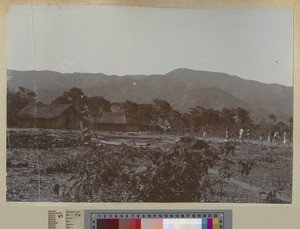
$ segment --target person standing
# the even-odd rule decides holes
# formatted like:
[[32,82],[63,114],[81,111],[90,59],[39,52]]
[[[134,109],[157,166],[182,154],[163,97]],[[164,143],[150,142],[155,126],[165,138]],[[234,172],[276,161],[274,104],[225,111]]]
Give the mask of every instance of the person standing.
[[283,136],[283,144],[286,145],[284,144],[290,145],[290,138],[289,140],[290,136],[289,133],[286,131],[284,131]]
[[277,145],[279,145],[280,139],[279,133],[280,132],[276,131],[273,138],[273,142],[277,142]]
[[207,131],[205,127],[203,134],[203,138],[207,138]]
[[274,130],[273,130],[269,132],[268,140],[270,144],[271,145],[272,145],[274,133]]
[[247,144],[249,144],[250,138],[250,129],[247,129],[246,133],[247,137]]
[[226,127],[225,136],[225,142],[229,141],[229,129],[230,128]]
[[262,145],[265,133],[263,130],[262,133],[261,132],[259,139],[260,137],[260,141]]
[[244,130],[242,127],[239,131],[239,137],[238,141],[239,143],[241,139],[242,143],[244,143]]

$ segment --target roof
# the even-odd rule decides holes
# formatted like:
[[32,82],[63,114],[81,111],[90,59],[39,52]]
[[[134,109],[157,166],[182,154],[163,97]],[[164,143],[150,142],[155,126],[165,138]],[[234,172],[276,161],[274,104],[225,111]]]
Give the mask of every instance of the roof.
[[61,115],[72,106],[74,105],[70,104],[58,105],[56,104],[29,104],[19,112],[17,117],[22,118],[38,118],[51,119],[59,117]]
[[131,124],[135,125],[142,124],[133,118],[129,116],[124,113],[120,113],[106,112],[108,113],[104,113],[99,117],[97,119],[97,123],[106,124]]
[[170,126],[169,120],[165,118],[166,119],[164,119],[160,117],[159,116],[156,123],[157,125]]

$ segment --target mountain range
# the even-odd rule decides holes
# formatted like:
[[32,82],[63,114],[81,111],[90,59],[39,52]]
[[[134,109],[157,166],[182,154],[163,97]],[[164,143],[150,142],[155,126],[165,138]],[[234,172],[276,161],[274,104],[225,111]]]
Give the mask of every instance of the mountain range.
[[166,100],[177,110],[183,112],[189,111],[189,108],[199,106],[216,109],[241,107],[249,111],[254,120],[259,121],[271,114],[275,114],[278,120],[287,121],[293,114],[293,87],[276,84],[267,84],[256,81],[243,79],[239,77],[217,72],[201,71],[197,71],[183,68],[174,70],[166,74],[146,75],[128,75],[124,76],[108,75],[101,73],[61,73],[53,71],[25,71],[7,70],[7,87],[15,89],[20,86],[30,89],[35,91],[39,101],[48,103],[61,94],[73,87],[81,88],[86,95],[91,96],[101,96],[113,102],[118,102],[129,100],[139,103],[151,103],[153,99],[158,98]]

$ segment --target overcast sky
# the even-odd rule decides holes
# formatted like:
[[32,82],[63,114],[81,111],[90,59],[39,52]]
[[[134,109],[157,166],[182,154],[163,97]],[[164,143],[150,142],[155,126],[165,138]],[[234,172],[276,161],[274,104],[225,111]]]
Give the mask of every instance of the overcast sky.
[[10,7],[8,27],[8,69],[21,70],[52,70],[62,72],[85,72],[123,75],[130,74],[164,74],[177,68],[188,68],[199,70],[222,72],[248,79],[269,83],[277,83],[292,86],[293,76],[293,9],[237,10],[172,9],[110,6],[44,6],[16,5]]

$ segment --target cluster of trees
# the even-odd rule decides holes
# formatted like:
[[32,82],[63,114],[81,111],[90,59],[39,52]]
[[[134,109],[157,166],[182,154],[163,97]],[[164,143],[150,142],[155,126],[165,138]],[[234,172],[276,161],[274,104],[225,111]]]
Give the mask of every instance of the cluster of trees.
[[36,96],[37,98],[37,96],[35,92],[31,90],[27,89],[23,87],[19,87],[18,90],[14,90],[10,88],[7,89],[7,125],[10,126],[15,126],[16,124],[16,117],[20,110],[27,106],[27,105],[37,101]]
[[[74,87],[60,95],[51,102],[53,104],[73,104],[81,117],[88,116],[95,120],[101,113],[113,111],[118,112],[123,112],[132,117],[138,122],[153,124],[163,123],[165,126],[167,122],[171,130],[179,132],[201,132],[205,131],[213,135],[224,135],[226,129],[228,128],[231,135],[237,135],[238,130],[242,127],[246,129],[251,129],[252,135],[259,136],[261,132],[274,130],[282,132],[287,131],[291,132],[293,119],[291,118],[289,124],[278,120],[274,114],[270,114],[268,117],[257,124],[252,120],[249,112],[243,108],[239,107],[233,109],[225,108],[218,110],[198,106],[191,108],[189,112],[182,113],[174,109],[167,101],[160,99],[154,99],[151,104],[139,104],[135,102],[127,100],[123,102],[111,102],[100,96],[95,96],[89,97],[79,88]],[[17,113],[23,108],[29,104],[37,101],[36,94],[32,91],[19,86],[18,90],[7,89],[7,108],[8,126],[13,125]]]

